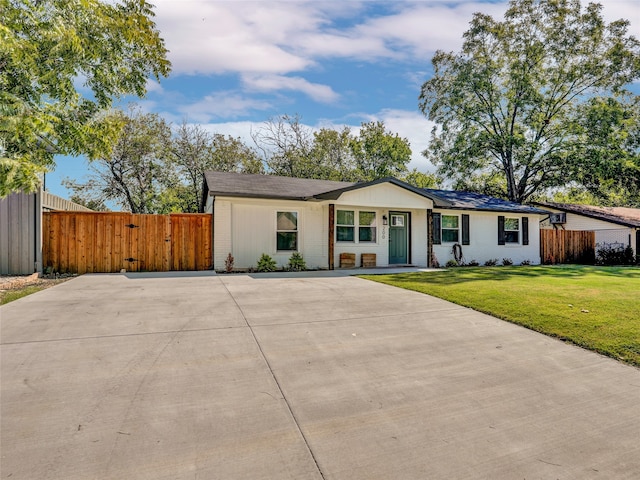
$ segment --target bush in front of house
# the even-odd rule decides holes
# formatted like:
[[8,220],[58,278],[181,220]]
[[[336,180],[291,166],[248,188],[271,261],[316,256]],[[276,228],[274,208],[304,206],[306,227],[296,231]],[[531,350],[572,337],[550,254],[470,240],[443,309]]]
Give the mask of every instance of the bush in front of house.
[[480,265],[480,264],[477,260],[473,259],[467,263],[466,266],[472,267],[476,267]]
[[298,252],[294,252],[289,259],[287,266],[288,271],[303,271],[307,269],[305,260],[302,255]]
[[490,259],[484,262],[484,266],[496,266],[498,263],[498,259]]
[[263,253],[258,261],[256,269],[259,272],[271,272],[276,271],[277,265],[275,261],[272,257],[265,253]]
[[503,266],[509,266],[513,265],[513,260],[510,258],[503,258],[502,261]]
[[634,252],[630,245],[626,247],[619,243],[603,243],[598,245],[596,253],[596,265],[634,265]]
[[520,265],[523,266],[529,266],[531,265],[531,261],[527,259],[525,260],[523,260]]
[[460,266],[460,264],[455,259],[451,259],[447,261],[445,265],[446,268],[451,268]]

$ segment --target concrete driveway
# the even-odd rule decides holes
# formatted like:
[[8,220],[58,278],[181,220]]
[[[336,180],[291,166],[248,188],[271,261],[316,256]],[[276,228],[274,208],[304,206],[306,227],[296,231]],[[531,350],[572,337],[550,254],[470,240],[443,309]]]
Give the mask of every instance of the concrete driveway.
[[22,479],[515,479],[637,479],[640,475],[640,370],[479,313],[428,296],[348,276],[304,275],[275,276],[215,275],[208,273],[86,275],[0,308],[1,372],[1,478]]

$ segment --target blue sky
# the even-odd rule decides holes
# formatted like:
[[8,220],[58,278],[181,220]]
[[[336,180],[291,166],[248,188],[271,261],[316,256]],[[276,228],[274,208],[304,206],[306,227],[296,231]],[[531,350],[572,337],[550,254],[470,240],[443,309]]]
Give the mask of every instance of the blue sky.
[[[173,67],[171,75],[159,84],[150,82],[148,96],[143,99],[123,99],[121,106],[133,100],[146,111],[160,114],[167,120],[176,124],[186,121],[200,124],[212,132],[241,137],[251,145],[250,133],[272,117],[299,114],[303,123],[312,128],[350,126],[356,129],[363,121],[382,120],[390,130],[410,140],[413,154],[410,166],[426,172],[434,169],[419,153],[426,148],[432,124],[417,110],[420,85],[430,76],[430,59],[436,50],[459,50],[473,13],[479,11],[501,19],[507,5],[506,1],[358,1],[346,0],[316,1],[150,0],[155,5],[156,23],[166,44]],[[66,198],[69,194],[60,182],[65,177],[81,180],[88,170],[86,159],[59,157],[55,171],[46,175],[47,190]],[[600,0],[607,22],[623,17],[631,21],[630,33],[640,38],[640,0]]]

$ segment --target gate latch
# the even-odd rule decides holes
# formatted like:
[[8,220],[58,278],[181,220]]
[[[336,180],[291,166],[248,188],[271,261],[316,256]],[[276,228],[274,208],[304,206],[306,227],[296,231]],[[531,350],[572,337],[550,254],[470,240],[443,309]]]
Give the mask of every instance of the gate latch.
[[132,257],[128,257],[130,258],[125,258],[124,260],[129,262],[133,262],[138,260]]
[[132,223],[130,224],[125,224],[124,226],[132,229],[135,228],[139,228],[139,226]]

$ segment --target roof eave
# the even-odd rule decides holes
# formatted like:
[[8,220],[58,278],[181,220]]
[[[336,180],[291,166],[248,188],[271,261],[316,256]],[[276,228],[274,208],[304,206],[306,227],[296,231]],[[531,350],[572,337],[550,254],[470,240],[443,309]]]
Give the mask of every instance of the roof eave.
[[448,206],[444,207],[435,207],[451,210],[461,210],[478,211],[500,213],[526,214],[545,215],[549,215],[551,212],[539,209],[531,210],[518,210],[496,209],[477,207],[453,206]]
[[280,195],[277,196],[275,195],[258,194],[250,193],[224,192],[209,191],[209,195],[214,197],[218,196],[219,197],[246,198],[268,199],[275,200],[305,201],[311,200],[311,197],[303,197]]

